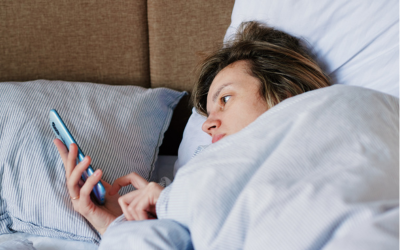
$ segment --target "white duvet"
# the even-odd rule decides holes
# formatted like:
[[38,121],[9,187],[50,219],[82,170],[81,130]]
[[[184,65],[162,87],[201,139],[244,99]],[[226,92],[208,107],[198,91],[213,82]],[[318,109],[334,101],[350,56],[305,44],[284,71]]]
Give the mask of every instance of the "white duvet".
[[110,225],[100,244],[100,249],[284,249],[297,249],[399,249],[399,101],[395,97],[358,87],[336,85],[289,98],[265,113],[254,122],[238,133],[227,137],[208,147],[179,170],[172,184],[163,191],[157,204],[158,220],[126,222],[121,218]]

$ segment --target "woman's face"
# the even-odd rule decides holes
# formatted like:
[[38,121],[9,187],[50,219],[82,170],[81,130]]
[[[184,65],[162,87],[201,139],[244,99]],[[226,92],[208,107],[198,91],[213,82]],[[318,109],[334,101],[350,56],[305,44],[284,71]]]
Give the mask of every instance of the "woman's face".
[[218,73],[211,84],[207,98],[207,109],[208,117],[202,126],[202,130],[212,136],[212,144],[226,136],[236,133],[251,123],[268,109],[267,102],[259,95],[260,83],[258,79],[250,75],[246,61],[238,61],[229,65]]

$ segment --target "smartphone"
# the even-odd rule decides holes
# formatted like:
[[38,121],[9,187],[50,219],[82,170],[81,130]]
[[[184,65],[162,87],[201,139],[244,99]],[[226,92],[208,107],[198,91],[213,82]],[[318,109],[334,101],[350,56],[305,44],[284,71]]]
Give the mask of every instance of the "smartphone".
[[[74,139],[64,122],[62,120],[58,113],[55,109],[51,109],[49,115],[50,125],[57,138],[61,140],[68,149],[69,150],[71,143],[75,143],[78,148],[78,154],[77,163],[83,160],[85,156],[77,143]],[[106,191],[100,180],[93,189],[94,196],[99,204],[104,204],[105,200]],[[82,176],[82,180],[85,181],[90,176],[94,173],[94,172],[90,164],[89,167],[83,172]]]

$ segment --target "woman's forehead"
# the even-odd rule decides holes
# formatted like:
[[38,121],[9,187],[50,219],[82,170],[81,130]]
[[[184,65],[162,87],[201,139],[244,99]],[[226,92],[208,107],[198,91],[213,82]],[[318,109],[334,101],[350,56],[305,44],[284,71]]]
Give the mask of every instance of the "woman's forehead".
[[210,87],[209,92],[219,88],[219,84],[220,85],[226,84],[230,82],[234,82],[234,79],[241,76],[250,76],[252,75],[248,74],[249,68],[249,66],[247,61],[241,60],[228,65],[217,74],[213,80]]

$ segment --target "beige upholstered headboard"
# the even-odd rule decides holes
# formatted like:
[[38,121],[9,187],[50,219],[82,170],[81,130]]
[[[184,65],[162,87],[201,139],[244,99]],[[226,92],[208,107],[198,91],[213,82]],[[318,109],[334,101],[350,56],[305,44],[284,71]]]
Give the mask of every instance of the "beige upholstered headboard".
[[[60,1],[41,0],[31,1],[14,0],[0,2],[0,81],[25,81],[39,79],[91,82],[118,85],[136,85],[146,87],[166,87],[178,90],[191,91],[194,79],[194,71],[200,59],[200,54],[210,51],[220,44],[229,25],[234,0],[212,1],[180,0],[176,1],[158,0],[138,0],[132,1],[110,0],[98,1],[94,0]],[[160,154],[176,154],[185,124],[190,114],[189,98],[185,98],[177,107],[170,128],[165,135],[164,143],[160,150]]]

